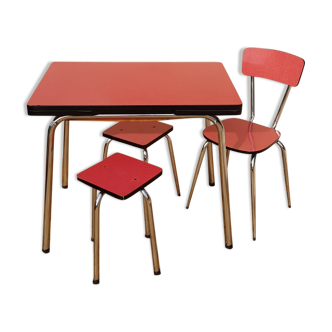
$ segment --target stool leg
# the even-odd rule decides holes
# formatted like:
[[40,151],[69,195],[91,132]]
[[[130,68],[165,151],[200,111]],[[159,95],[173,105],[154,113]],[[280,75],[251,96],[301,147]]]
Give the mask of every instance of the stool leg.
[[176,188],[178,196],[180,196],[180,189],[179,184],[177,171],[174,154],[172,142],[171,138],[167,135],[165,136],[166,138],[168,143],[169,151],[170,156],[172,165],[173,172]]
[[151,198],[144,188],[141,192],[146,202],[149,214],[149,221],[150,239],[152,255],[153,264],[154,272],[155,275],[161,275],[159,261],[157,244],[154,225],[153,211]]
[[209,143],[209,142],[206,141],[203,145],[199,158],[194,176],[194,177],[191,188],[190,193],[188,199],[186,208],[188,209],[190,204],[193,193],[196,183],[200,169],[204,156],[204,154],[206,150]]
[[[143,195],[142,199],[143,199],[144,218],[145,222],[145,236],[146,238],[150,238],[149,224],[148,217],[148,208],[146,202]],[[143,158],[144,162],[148,163],[148,152],[145,148],[143,151]]]
[[103,160],[108,157],[109,151],[110,153],[110,149],[112,146],[112,141],[109,137],[105,142],[104,144],[103,151]]
[[288,173],[287,158],[286,149],[284,145],[279,140],[277,143],[281,149],[283,162],[284,174],[286,190],[288,203],[289,208],[291,208],[291,207],[290,188],[289,187],[289,178]]
[[[92,189],[92,230],[91,241],[94,241],[94,209],[95,203],[97,196],[97,191],[96,189]],[[105,144],[104,147],[103,156],[103,160],[107,158],[109,144],[110,144],[112,140],[110,139],[108,139]]]
[[230,150],[227,149],[226,152],[226,157],[227,165],[228,167],[230,152]]
[[99,252],[100,248],[100,205],[102,198],[105,194],[100,192],[95,202],[94,210],[95,214],[94,219],[94,273],[93,284],[99,284],[99,278],[100,280],[99,273],[99,269],[100,271],[99,264],[99,260],[100,256]]

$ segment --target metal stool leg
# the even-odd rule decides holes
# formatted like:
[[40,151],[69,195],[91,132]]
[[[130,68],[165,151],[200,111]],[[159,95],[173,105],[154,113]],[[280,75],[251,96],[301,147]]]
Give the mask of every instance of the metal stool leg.
[[172,165],[173,172],[176,188],[178,196],[180,196],[180,189],[179,184],[177,171],[174,154],[172,142],[171,138],[167,135],[165,136],[166,138],[168,143],[169,151],[170,156]]
[[277,143],[280,148],[281,149],[283,162],[284,174],[285,181],[286,191],[288,203],[289,209],[291,206],[291,200],[290,195],[289,180],[288,171],[287,158],[286,149],[284,145],[279,141]]
[[[95,216],[94,209],[95,203],[97,196],[97,191],[96,189],[92,189],[92,232],[91,241],[94,241],[94,214]],[[104,146],[103,155],[103,160],[107,158],[109,144],[110,144],[112,140],[110,139],[108,139],[105,144]]]
[[226,152],[226,157],[227,165],[228,167],[230,152],[230,150],[227,149]]
[[151,247],[153,264],[154,274],[156,275],[161,275],[159,261],[157,244],[156,239],[153,214],[151,197],[149,195],[144,188],[141,192],[142,193],[147,205],[149,214],[149,219],[150,239]]
[[100,205],[102,198],[104,195],[104,193],[100,192],[97,197],[94,208],[95,215],[94,218],[94,273],[93,284],[99,284],[99,279],[100,279],[99,275],[100,267],[99,261],[100,257],[99,253],[100,249]]
[[[146,238],[150,238],[149,224],[148,209],[146,201],[143,195],[143,207],[144,211],[145,229],[145,236]],[[148,163],[148,152],[145,148],[143,151],[143,158],[144,162]]]
[[204,154],[206,150],[209,143],[209,142],[206,141],[203,145],[199,158],[194,176],[190,192],[188,199],[186,208],[188,209],[190,204],[193,193],[200,169],[204,156]]

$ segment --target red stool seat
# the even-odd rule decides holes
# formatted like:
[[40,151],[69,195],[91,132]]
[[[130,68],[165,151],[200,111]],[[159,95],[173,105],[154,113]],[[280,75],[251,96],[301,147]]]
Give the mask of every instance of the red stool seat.
[[[246,120],[236,119],[229,119],[222,121],[225,131],[225,140],[227,149],[243,153],[251,154],[263,152],[278,141],[281,135],[279,131],[268,127],[266,127]],[[204,137],[209,141],[215,144],[218,144],[218,136],[216,127],[213,125],[205,129],[203,132]]]
[[165,136],[173,130],[173,126],[161,122],[153,121],[148,121],[146,122],[120,122],[114,125],[103,132],[103,136],[110,139],[131,145],[140,148],[145,149],[160,139]]
[[162,175],[162,169],[158,167],[119,153],[116,153],[82,172],[77,175],[77,179],[93,188],[119,199],[124,200],[130,197],[139,191],[143,190],[146,186]]

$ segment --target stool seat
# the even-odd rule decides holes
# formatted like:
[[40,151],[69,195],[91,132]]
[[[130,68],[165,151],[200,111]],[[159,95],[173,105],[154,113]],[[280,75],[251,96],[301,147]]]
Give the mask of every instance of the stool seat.
[[120,122],[114,125],[103,132],[103,136],[107,138],[140,148],[145,149],[165,136],[173,130],[173,126],[161,122],[153,121],[148,121],[146,122]]
[[116,153],[78,174],[77,179],[91,187],[116,198],[124,200],[132,196],[136,193],[142,190],[149,184],[162,175],[162,169],[158,167],[125,155],[120,153]]

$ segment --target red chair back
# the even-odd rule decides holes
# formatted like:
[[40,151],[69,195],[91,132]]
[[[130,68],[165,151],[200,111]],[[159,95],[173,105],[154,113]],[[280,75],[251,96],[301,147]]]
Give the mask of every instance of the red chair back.
[[294,87],[298,85],[300,80],[305,63],[303,59],[294,55],[280,51],[268,49],[254,48],[248,48],[243,51],[242,72],[244,75],[264,78],[280,82]]

